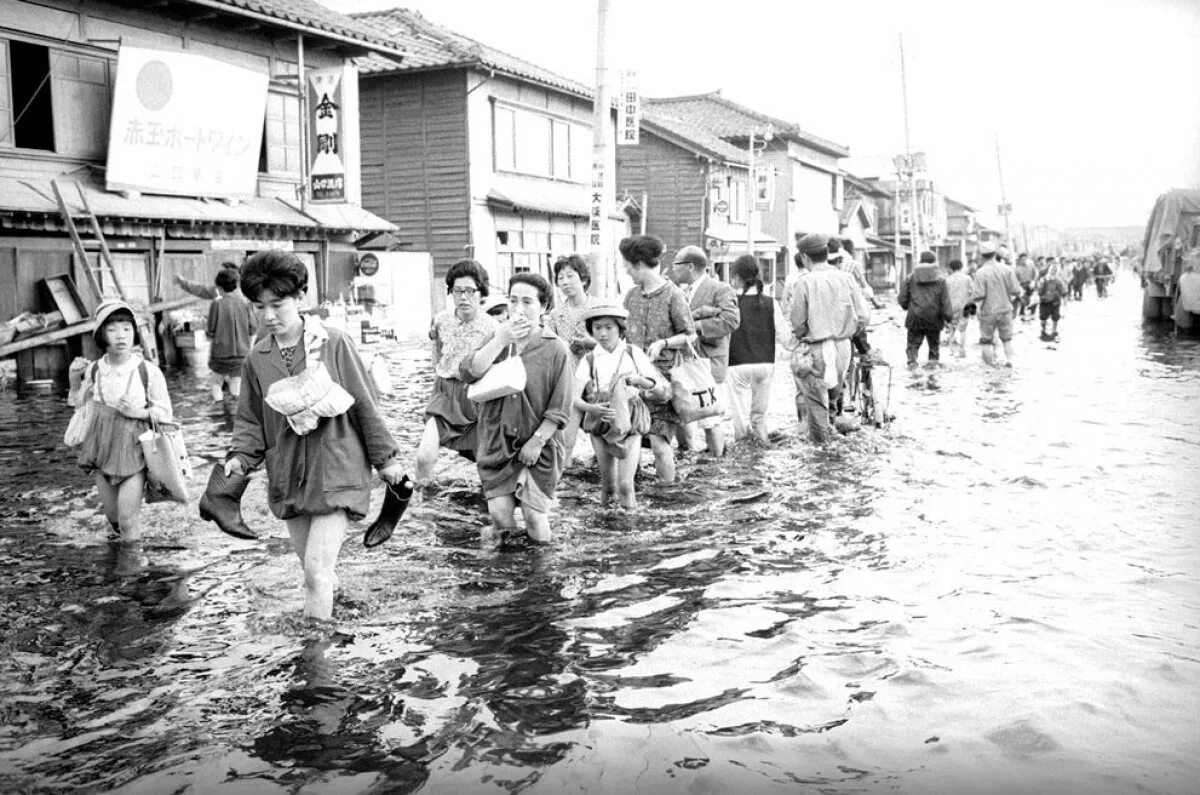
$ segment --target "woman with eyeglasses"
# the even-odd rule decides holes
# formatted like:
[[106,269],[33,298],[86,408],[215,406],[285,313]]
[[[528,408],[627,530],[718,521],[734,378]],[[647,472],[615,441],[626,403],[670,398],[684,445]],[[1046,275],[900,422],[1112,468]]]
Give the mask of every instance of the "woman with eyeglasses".
[[427,486],[431,481],[439,447],[450,449],[471,461],[475,460],[477,414],[475,405],[467,396],[467,386],[459,376],[461,361],[494,335],[497,324],[495,319],[480,308],[488,293],[488,277],[482,266],[472,259],[464,259],[454,264],[446,274],[445,281],[452,306],[435,315],[430,332],[432,342],[435,377],[432,397],[425,411],[426,421],[416,460],[416,485]]

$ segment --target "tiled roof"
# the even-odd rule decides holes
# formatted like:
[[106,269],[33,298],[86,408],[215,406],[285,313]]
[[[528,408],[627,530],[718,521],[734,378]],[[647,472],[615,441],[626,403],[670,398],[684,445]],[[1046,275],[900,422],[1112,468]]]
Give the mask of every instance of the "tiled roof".
[[202,6],[249,18],[266,18],[282,26],[298,30],[323,34],[328,38],[350,44],[357,44],[382,52],[386,52],[397,58],[403,55],[402,49],[370,28],[345,15],[332,10],[313,0],[188,0],[189,4]]
[[750,130],[761,128],[765,125],[771,125],[775,135],[791,139],[837,157],[849,156],[849,148],[806,132],[797,125],[747,108],[720,95],[720,90],[707,94],[668,98],[644,99],[646,104],[703,128],[720,138],[745,138]]
[[644,107],[642,115],[642,123],[652,131],[666,133],[665,137],[675,139],[676,143],[731,163],[748,165],[749,161],[747,152],[725,141],[708,131],[685,120],[674,117],[670,112],[656,108]]
[[377,57],[370,57],[359,63],[360,73],[365,74],[450,67],[483,67],[590,99],[594,93],[589,87],[430,21],[417,12],[402,7],[385,11],[367,12],[351,15],[354,20],[373,31],[375,35],[393,42],[405,51],[407,57],[398,65]]

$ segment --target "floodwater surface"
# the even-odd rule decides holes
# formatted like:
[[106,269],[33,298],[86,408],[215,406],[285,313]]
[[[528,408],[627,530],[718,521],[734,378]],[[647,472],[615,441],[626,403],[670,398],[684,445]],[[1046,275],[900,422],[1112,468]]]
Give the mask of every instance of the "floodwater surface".
[[[270,536],[262,543],[232,540],[198,518],[194,504],[147,506],[145,543],[131,548],[111,544],[90,483],[60,441],[69,413],[60,398],[7,399],[0,406],[0,786],[3,792],[248,793],[614,793],[907,792],[1190,793],[1200,778],[1200,343],[1140,325],[1137,285],[1124,273],[1111,298],[1068,305],[1057,345],[1038,342],[1035,323],[1019,324],[1013,370],[982,368],[976,344],[962,360],[944,350],[942,369],[892,372],[891,427],[854,433],[816,450],[796,434],[787,370],[778,367],[771,421],[779,439],[771,448],[743,447],[719,462],[693,453],[681,458],[681,484],[656,488],[646,455],[637,513],[601,513],[597,477],[587,465],[574,468],[560,484],[555,542],[540,550],[503,550],[489,534],[473,468],[442,453],[438,489],[411,510],[389,544],[368,552],[353,535],[344,547],[334,628],[308,626],[301,618],[300,572],[283,527],[266,510],[260,474],[246,497],[246,519]],[[194,494],[223,453],[230,426],[207,404],[199,378],[177,372],[168,377],[196,469]],[[396,346],[386,352],[400,391],[383,403],[402,448],[414,450],[430,382],[427,350]],[[902,317],[889,308],[871,336],[892,363],[903,362]]]

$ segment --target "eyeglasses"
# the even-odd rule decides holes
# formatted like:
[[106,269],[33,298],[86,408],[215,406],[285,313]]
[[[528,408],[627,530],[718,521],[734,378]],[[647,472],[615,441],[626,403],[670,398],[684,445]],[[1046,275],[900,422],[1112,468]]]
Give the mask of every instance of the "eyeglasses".
[[453,288],[451,291],[456,298],[467,297],[474,297],[479,291],[474,288]]

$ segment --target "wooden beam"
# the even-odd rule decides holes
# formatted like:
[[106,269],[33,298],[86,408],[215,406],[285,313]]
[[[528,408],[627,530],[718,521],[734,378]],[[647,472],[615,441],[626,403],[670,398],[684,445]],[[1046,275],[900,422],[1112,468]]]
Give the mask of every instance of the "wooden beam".
[[[96,325],[94,320],[88,320],[68,327],[45,332],[0,346],[0,359],[16,353],[91,332]],[[154,303],[144,308],[133,307],[136,314],[154,314],[179,308],[202,300],[192,296]]]

